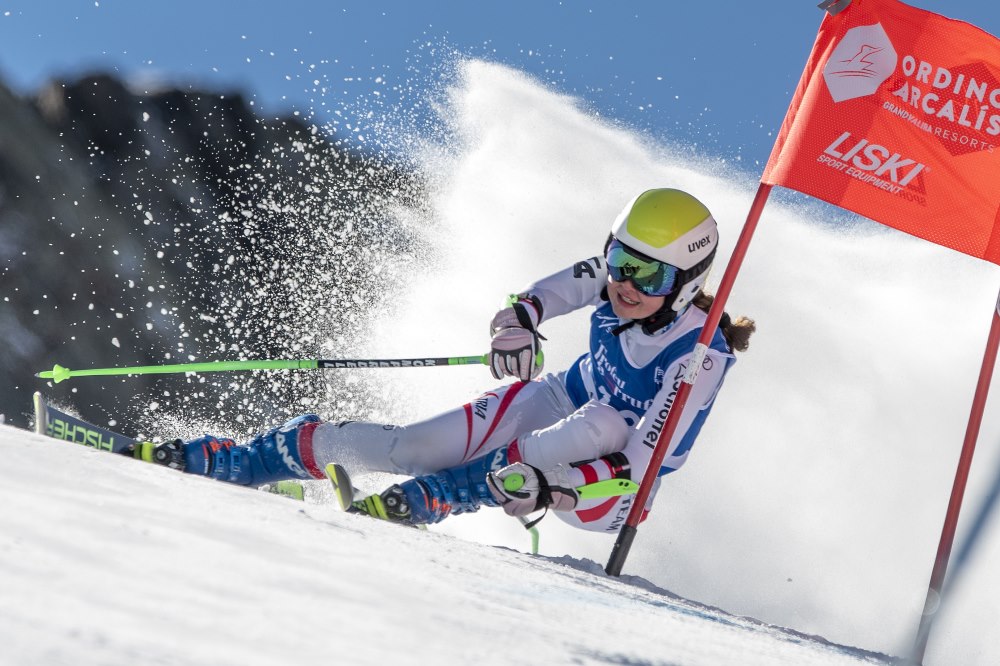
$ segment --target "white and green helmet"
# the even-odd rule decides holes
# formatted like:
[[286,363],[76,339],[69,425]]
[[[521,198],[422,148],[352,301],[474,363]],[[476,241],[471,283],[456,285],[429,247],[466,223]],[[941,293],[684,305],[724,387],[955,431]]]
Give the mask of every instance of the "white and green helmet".
[[679,311],[688,305],[704,284],[717,248],[719,239],[716,221],[706,206],[693,196],[680,190],[662,188],[645,191],[627,204],[616,219],[611,230],[612,236],[622,244],[650,258],[680,269],[681,283],[670,305],[672,310]]

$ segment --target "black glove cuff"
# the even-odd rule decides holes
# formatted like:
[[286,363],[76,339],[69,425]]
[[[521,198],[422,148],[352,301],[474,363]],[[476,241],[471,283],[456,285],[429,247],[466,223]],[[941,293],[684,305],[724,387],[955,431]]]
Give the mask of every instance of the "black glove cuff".
[[543,309],[540,301],[535,295],[520,295],[518,301],[514,302],[511,306],[521,326],[535,334],[540,340],[547,340],[539,332],[532,321],[531,317],[527,310],[527,306],[521,302],[522,299],[528,301],[535,309],[538,321],[541,322],[543,314]]

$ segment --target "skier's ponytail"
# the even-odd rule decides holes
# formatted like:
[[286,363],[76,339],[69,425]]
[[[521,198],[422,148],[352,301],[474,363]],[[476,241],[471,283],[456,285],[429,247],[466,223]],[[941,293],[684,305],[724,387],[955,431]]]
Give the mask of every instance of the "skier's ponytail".
[[[728,313],[724,313],[721,318],[719,326],[727,342],[732,350],[742,352],[747,350],[749,346],[749,339],[756,329],[755,321],[742,315],[732,319]],[[693,305],[704,311],[708,312],[714,300],[714,295],[700,291],[693,300]]]

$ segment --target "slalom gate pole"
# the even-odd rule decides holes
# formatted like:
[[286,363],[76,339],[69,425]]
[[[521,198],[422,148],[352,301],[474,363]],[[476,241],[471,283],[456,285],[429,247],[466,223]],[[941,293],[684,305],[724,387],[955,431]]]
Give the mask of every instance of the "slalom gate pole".
[[940,607],[943,585],[953,544],[964,494],[973,457],[1000,343],[1000,295],[994,313],[965,436],[946,515],[919,625],[911,656],[912,662],[922,664],[933,621]]
[[338,369],[369,368],[407,368],[482,364],[489,365],[488,355],[471,356],[395,359],[320,359],[284,360],[280,359],[239,361],[224,361],[163,365],[84,369],[80,370],[73,370],[57,365],[50,371],[38,372],[36,376],[43,379],[52,379],[56,384],[72,377],[194,373],[265,370]]
[[605,570],[608,575],[619,576],[637,532],[637,528],[653,485],[657,477],[664,457],[671,441],[711,340],[715,333],[724,310],[725,305],[772,187],[761,182],[741,233],[708,313],[706,322],[696,343],[690,364],[675,397],[664,425],[658,437],[652,456],[635,497],[625,524],[620,531]]

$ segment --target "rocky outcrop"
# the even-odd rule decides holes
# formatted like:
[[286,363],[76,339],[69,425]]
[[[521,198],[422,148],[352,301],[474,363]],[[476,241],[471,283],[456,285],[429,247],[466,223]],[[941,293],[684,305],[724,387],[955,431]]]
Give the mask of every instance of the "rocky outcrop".
[[263,382],[252,378],[136,377],[80,380],[48,385],[32,375],[55,364],[76,368],[276,356],[317,357],[331,330],[358,326],[366,307],[351,300],[353,285],[366,277],[354,267],[363,251],[362,265],[372,266],[409,246],[404,233],[387,221],[394,207],[419,199],[420,187],[410,175],[386,159],[338,150],[324,132],[296,118],[260,118],[241,94],[183,90],[134,90],[111,76],[97,75],[74,81],[53,81],[32,100],[20,99],[0,85],[0,374],[0,410],[9,422],[26,425],[34,389],[77,407],[84,417],[103,423],[125,420],[133,431],[157,426],[145,416],[158,409],[207,422],[219,414],[236,420],[271,419],[310,408],[308,396],[325,392],[315,376]]

